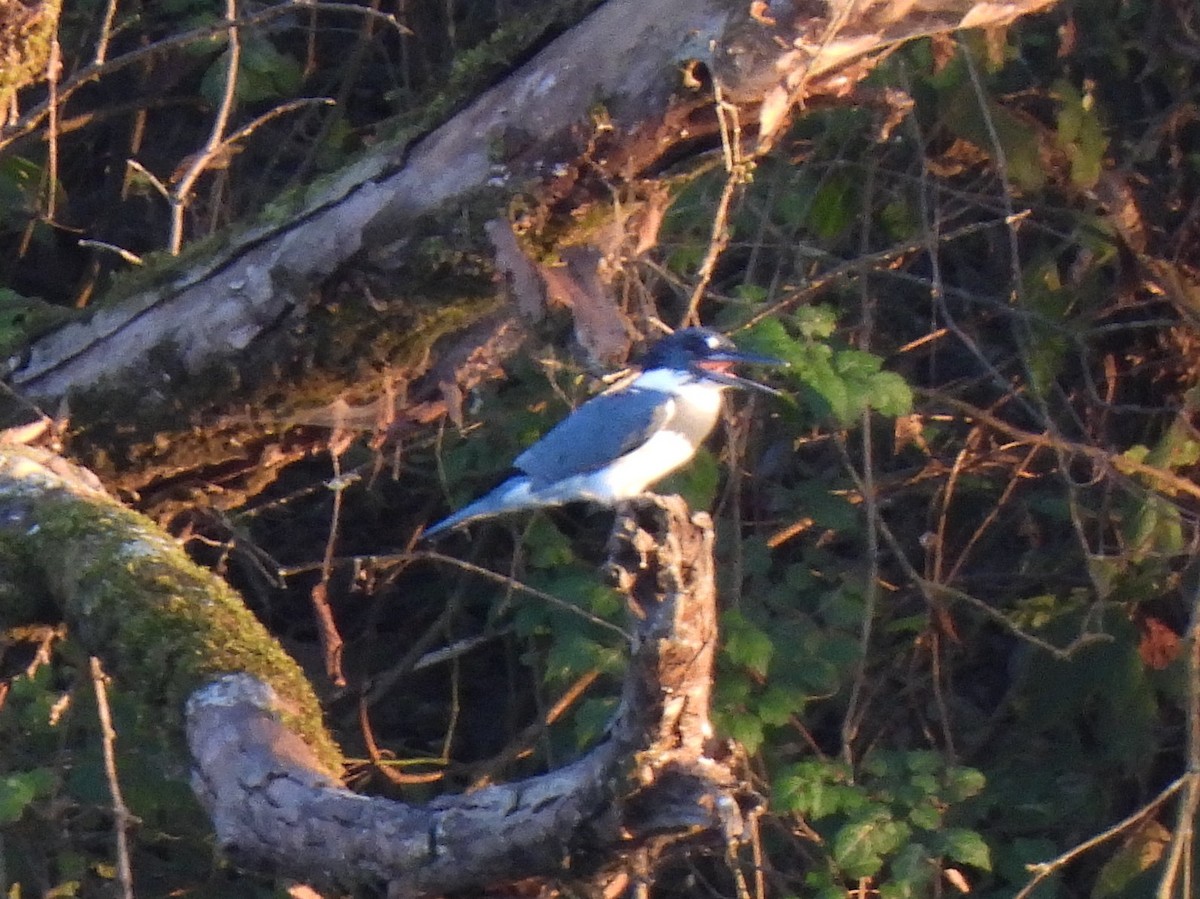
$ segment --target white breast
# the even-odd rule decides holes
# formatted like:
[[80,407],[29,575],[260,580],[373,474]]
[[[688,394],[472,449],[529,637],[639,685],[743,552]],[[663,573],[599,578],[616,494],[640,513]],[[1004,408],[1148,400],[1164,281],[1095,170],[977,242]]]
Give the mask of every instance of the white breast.
[[[665,427],[650,437],[645,443],[622,456],[600,470],[568,478],[536,491],[531,498],[539,505],[554,505],[577,500],[586,500],[605,505],[642,495],[655,483],[685,464],[694,456],[699,444],[715,425],[720,413],[722,385],[697,379],[688,373],[657,369],[641,374],[631,386],[670,395],[673,408]],[[672,420],[690,433],[672,429]],[[686,415],[678,410],[679,404],[686,407]]]
[[[611,503],[643,494],[652,485],[684,465],[693,457],[698,447],[691,437],[672,429],[669,425],[653,435],[646,443],[623,456],[602,471],[589,476],[587,489],[599,502]],[[640,376],[634,385],[673,394],[675,404],[685,404],[689,412],[689,427],[702,431],[701,441],[717,422],[721,407],[721,386],[710,382],[700,382],[686,375],[672,371],[656,370]]]

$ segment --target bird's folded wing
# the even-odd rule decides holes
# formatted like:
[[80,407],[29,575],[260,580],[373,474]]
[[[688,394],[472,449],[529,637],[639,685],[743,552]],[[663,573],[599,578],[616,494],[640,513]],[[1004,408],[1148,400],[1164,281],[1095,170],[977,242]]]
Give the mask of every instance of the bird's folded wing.
[[640,445],[669,422],[675,410],[675,399],[664,392],[632,389],[594,397],[557,425],[540,440],[516,458],[513,465],[530,477],[535,487],[599,469]]

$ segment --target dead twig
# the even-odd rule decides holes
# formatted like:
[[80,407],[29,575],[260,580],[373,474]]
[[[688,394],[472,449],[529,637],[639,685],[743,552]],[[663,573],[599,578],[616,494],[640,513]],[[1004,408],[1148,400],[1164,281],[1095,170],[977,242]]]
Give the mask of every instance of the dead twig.
[[185,215],[196,181],[214,162],[226,146],[224,137],[236,99],[238,75],[241,55],[240,27],[237,21],[237,0],[225,0],[226,19],[228,23],[226,31],[228,60],[223,94],[208,138],[203,148],[192,157],[170,194],[171,222],[168,250],[173,255],[178,255],[182,248]]
[[129,851],[128,832],[136,820],[125,805],[118,778],[115,754],[116,731],[113,727],[106,685],[107,679],[99,658],[92,656],[90,660],[90,668],[101,730],[101,740],[105,772],[112,801],[116,843],[116,866],[123,899],[134,899],[133,880]]
[[1157,490],[1167,495],[1183,494],[1200,501],[1200,486],[1188,479],[1165,469],[1142,462],[1127,455],[1117,454],[1108,449],[1080,443],[1047,433],[1036,434],[1017,427],[983,410],[938,391],[918,388],[918,393],[945,405],[1006,435],[1016,442],[1033,447],[1044,447],[1062,451],[1070,455],[1085,457],[1102,469],[1113,470],[1123,475],[1143,477]]
[[1183,786],[1188,775],[1184,775],[1172,782],[1152,800],[1133,813],[1099,834],[1079,844],[1050,861],[1029,865],[1029,869],[1034,873],[1034,876],[1012,899],[1027,899],[1040,883],[1056,873],[1079,856],[1138,825],[1159,809],[1160,806],[1177,793]]
[[[1185,640],[1187,656],[1187,730],[1187,771],[1181,779],[1184,793],[1177,810],[1176,823],[1162,877],[1156,895],[1157,899],[1172,899],[1177,896],[1187,899],[1193,896],[1194,868],[1194,838],[1196,817],[1200,807],[1200,588],[1192,594],[1191,617]],[[1182,878],[1182,883],[1177,891],[1176,886]]]

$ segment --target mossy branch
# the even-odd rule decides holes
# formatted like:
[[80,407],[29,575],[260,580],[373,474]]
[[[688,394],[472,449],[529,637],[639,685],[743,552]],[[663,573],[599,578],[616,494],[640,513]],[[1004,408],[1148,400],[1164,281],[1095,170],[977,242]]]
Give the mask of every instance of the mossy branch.
[[[225,673],[248,673],[271,685],[281,700],[284,720],[311,746],[323,764],[338,772],[342,755],[324,727],[317,699],[302,671],[223,580],[193,563],[177,543],[143,516],[124,507],[106,493],[88,473],[42,450],[0,444],[0,567],[22,596],[40,596],[59,610],[71,632],[90,653],[103,658],[106,670],[130,693],[161,717],[172,739],[181,745],[184,704],[191,693]],[[4,619],[6,629],[24,622]]]

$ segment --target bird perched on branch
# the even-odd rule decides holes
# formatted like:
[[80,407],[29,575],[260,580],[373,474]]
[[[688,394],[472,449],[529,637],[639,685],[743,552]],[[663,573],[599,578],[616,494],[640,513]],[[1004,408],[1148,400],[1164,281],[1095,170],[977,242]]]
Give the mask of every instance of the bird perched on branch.
[[733,373],[735,364],[785,365],[782,360],[738,350],[728,338],[705,328],[687,328],[660,339],[644,356],[641,373],[626,386],[590,399],[514,460],[517,473],[486,495],[430,527],[424,534],[427,539],[475,520],[520,510],[587,501],[606,506],[644,494],[648,487],[688,462],[714,427],[719,417],[722,391],[728,387],[751,388],[779,396],[775,389]]

